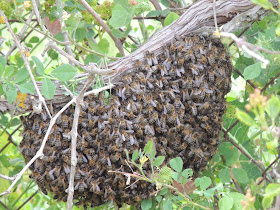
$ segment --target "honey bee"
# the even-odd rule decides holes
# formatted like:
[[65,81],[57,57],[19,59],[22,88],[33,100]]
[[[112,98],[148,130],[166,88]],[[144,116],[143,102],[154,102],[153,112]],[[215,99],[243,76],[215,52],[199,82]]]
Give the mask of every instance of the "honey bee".
[[143,65],[141,61],[137,59],[137,61],[136,59],[134,65],[136,69],[136,70],[141,71],[142,69],[142,65]]
[[122,156],[121,153],[117,152],[116,153],[110,156],[111,157],[111,161],[115,163],[116,162],[119,160],[120,160],[121,156]]
[[187,49],[186,53],[184,57],[185,60],[187,60],[191,59],[192,62],[195,62],[195,57],[193,51],[191,49]]
[[163,63],[163,64],[167,70],[170,70],[171,66],[172,60],[169,56]]
[[106,185],[108,186],[105,186],[105,189],[104,198],[109,200],[113,200],[116,193],[112,190],[110,186]]
[[167,102],[165,102],[164,107],[164,114],[170,113],[175,111],[175,107],[171,104]]
[[180,99],[181,98],[175,98],[174,105],[174,106],[178,111],[181,107],[181,109],[185,109],[185,108]]
[[[48,127],[45,122],[41,122],[40,124],[40,128],[43,134],[47,134],[46,133],[48,129]],[[40,135],[40,134],[39,133],[39,135]]]
[[40,119],[36,118],[35,118],[32,126],[32,130],[38,130],[40,127],[40,121],[39,123]]
[[159,81],[160,81],[160,84],[161,82],[164,86],[168,86],[169,84],[169,83],[166,77],[161,77]]
[[158,120],[158,112],[154,111],[156,112],[153,112],[151,117],[149,121],[150,124],[152,124]]
[[117,138],[121,136],[120,131],[119,133],[119,128],[117,127],[116,126],[113,130],[112,135],[111,133],[110,138],[116,139]]
[[83,180],[79,180],[79,181],[76,185],[74,189],[77,190],[78,190],[79,193],[83,193],[87,187],[87,186]]
[[62,127],[64,128],[68,128],[68,124],[69,124],[68,120],[68,116],[67,115],[63,115],[62,118]]
[[94,180],[92,179],[90,183],[91,188],[90,186],[90,192],[96,193],[97,194],[101,194],[102,192],[99,186],[100,183],[102,183],[102,179],[100,178],[96,179],[98,180]]
[[216,61],[215,60],[215,54],[212,52],[210,52],[207,57],[208,61],[210,65],[214,65]]
[[153,65],[152,61],[152,57],[150,53],[148,52],[150,51],[146,51],[145,54],[146,61],[149,66],[152,66]]
[[208,78],[210,82],[214,82],[215,78],[215,74],[213,70],[209,70],[208,73]]
[[198,114],[196,105],[194,105],[196,104],[192,102],[190,105],[192,115],[195,116]]
[[97,160],[98,159],[98,155],[96,155],[98,154],[94,155],[90,158],[89,162],[89,166],[93,166],[94,167]]
[[158,65],[158,61],[157,56],[156,57],[154,53],[149,54],[151,55],[151,60],[152,58],[153,65]]

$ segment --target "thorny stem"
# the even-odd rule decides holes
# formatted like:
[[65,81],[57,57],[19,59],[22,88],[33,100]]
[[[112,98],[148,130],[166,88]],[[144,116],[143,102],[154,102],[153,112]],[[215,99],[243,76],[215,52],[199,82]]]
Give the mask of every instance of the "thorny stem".
[[[4,16],[6,25],[9,31],[12,36],[17,47],[18,48],[27,70],[28,71],[32,81],[34,87],[38,96],[40,104],[43,103],[44,107],[45,107],[46,111],[50,118],[52,118],[50,111],[49,111],[44,98],[41,93],[37,85],[34,77],[31,70],[29,62],[26,56],[23,52],[23,48],[18,40],[11,27],[7,20],[7,18],[0,9],[0,12],[1,16]],[[40,111],[39,109],[38,111]]]
[[[174,191],[179,195],[182,197],[191,204],[195,206],[199,207],[206,210],[211,210],[211,209],[200,205],[192,201],[178,190],[178,189],[170,185],[162,183],[159,183],[164,187],[166,187]],[[128,176],[134,177],[139,179],[140,180],[146,181],[151,183],[156,184],[156,182],[148,178],[145,178],[141,176],[134,174],[125,172],[117,171],[107,171],[110,173],[118,173]]]
[[76,103],[75,109],[73,122],[72,129],[70,132],[71,134],[71,163],[70,176],[70,180],[68,190],[67,206],[67,210],[71,210],[72,208],[73,203],[74,187],[74,180],[76,168],[77,161],[76,146],[77,142],[77,138],[78,132],[77,133],[78,128],[78,124],[80,113],[81,106],[80,104],[84,97],[85,92],[90,85],[94,78],[92,74],[91,74],[88,79],[86,83],[80,93],[75,99],[75,105]]

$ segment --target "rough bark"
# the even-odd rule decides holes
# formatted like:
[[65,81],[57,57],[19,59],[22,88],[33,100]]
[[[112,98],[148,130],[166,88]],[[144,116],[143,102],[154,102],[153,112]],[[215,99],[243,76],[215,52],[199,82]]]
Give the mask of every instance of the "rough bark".
[[[180,36],[201,31],[211,33],[215,32],[214,25],[213,0],[202,0],[204,1],[199,1],[194,4],[178,19],[168,26],[161,29],[151,36],[148,41],[131,54],[114,62],[110,63],[108,67],[114,69],[115,73],[104,77],[105,84],[109,82],[116,83],[122,75],[133,71],[133,64],[135,60],[144,60],[144,53],[147,51],[157,54],[161,51],[161,47],[172,40],[176,36]],[[224,0],[216,1],[216,10],[217,22],[219,26],[224,25],[223,29],[228,32],[237,30],[245,24],[242,24],[260,18],[265,12],[260,6],[256,6],[249,0],[234,0],[230,1]],[[70,100],[71,98],[65,95],[65,90],[61,88],[59,82],[55,83],[57,88],[53,99],[46,102],[53,105],[63,104]],[[25,102],[26,109],[20,111],[18,107],[16,113],[24,113],[32,110],[32,103],[36,99],[36,95],[28,95]],[[16,104],[8,104],[6,100],[0,97],[0,111],[2,112],[15,110]],[[41,82],[38,82],[39,89],[41,86]],[[83,83],[81,82],[81,88]],[[79,77],[80,75],[75,76]]]

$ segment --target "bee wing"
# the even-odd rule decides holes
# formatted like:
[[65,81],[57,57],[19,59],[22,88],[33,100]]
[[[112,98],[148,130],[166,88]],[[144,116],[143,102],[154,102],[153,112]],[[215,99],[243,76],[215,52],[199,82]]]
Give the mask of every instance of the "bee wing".
[[74,189],[77,190],[79,186],[80,183],[78,182],[75,187]]

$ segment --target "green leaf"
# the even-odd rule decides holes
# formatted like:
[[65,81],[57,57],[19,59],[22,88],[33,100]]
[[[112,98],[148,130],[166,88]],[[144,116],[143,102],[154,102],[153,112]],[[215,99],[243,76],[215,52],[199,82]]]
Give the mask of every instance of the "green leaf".
[[188,178],[192,176],[193,174],[193,170],[189,168],[190,169],[186,169],[182,172],[182,176],[186,178]]
[[87,31],[85,27],[81,27],[83,28],[77,28],[77,29],[75,33],[75,37],[77,41],[79,41],[83,40],[86,36]]
[[220,199],[218,205],[219,203],[219,210],[230,210],[232,208],[233,204],[233,199],[227,195],[224,196],[224,197]]
[[267,0],[251,0],[253,3],[261,6],[265,9],[272,9],[273,7],[273,5]]
[[21,82],[26,79],[29,75],[29,74],[26,68],[24,67],[22,68],[16,72],[15,78],[14,82],[17,83]]
[[30,82],[25,82],[25,83],[18,85],[18,87],[21,93],[26,94],[24,93],[34,94],[35,92],[35,90],[33,84]]
[[275,31],[275,33],[278,35],[276,36],[280,36],[280,23],[279,23],[276,28]]
[[132,155],[132,160],[135,161],[139,155],[139,151],[137,150],[135,150]]
[[109,51],[109,46],[110,44],[106,38],[102,38],[99,42],[98,45],[101,50],[102,48],[102,52],[104,53],[108,53]]
[[141,209],[144,210],[149,210],[152,206],[152,200],[145,199],[147,200],[143,200],[141,203]]
[[38,43],[39,42],[39,38],[34,36],[29,40],[29,43]]
[[144,151],[146,154],[150,154],[153,150],[153,141],[151,140],[145,145],[144,150]]
[[163,209],[166,210],[172,210],[173,209],[172,206],[172,201],[171,200],[167,200],[167,201],[163,203]]
[[109,21],[109,24],[114,28],[119,28],[123,26],[125,26],[130,23],[133,17],[133,14],[131,13],[120,4],[117,4],[113,7],[112,12],[112,16]]
[[264,209],[265,208],[269,208],[272,204],[275,196],[277,196],[280,192],[280,185],[275,183],[271,183],[266,187],[265,191],[265,195],[263,201],[262,201]]
[[101,57],[93,54],[91,54],[87,56],[85,60],[85,63],[86,65],[90,63],[90,62],[94,63],[98,63],[101,59]]
[[44,67],[40,60],[36,57],[34,56],[31,57],[36,66],[36,70],[38,74],[42,76],[43,74],[44,76]]
[[3,56],[0,56],[0,65],[1,63],[0,70],[0,75],[1,77],[5,69],[6,65],[6,61]]
[[233,200],[233,206],[232,210],[238,210],[243,209],[244,206],[241,204],[241,200],[246,200],[245,196],[242,194],[235,192],[230,193],[229,195]]
[[237,148],[236,148],[229,142],[224,142],[220,144],[219,149],[221,155],[225,156],[226,161],[226,165],[229,166],[236,161],[239,155]]
[[58,54],[55,50],[51,49],[47,51],[48,56],[53,60],[57,60],[58,58]]
[[250,80],[255,78],[259,76],[261,72],[261,64],[262,63],[258,62],[254,64],[246,67],[244,70],[243,77],[244,75],[245,80]]
[[218,176],[222,183],[229,183],[231,179],[230,172],[231,171],[227,168],[226,168],[222,170],[221,170],[219,174],[218,175]]
[[125,37],[125,35],[123,34],[126,34],[118,29],[113,29],[112,32],[113,36],[115,36],[117,38]]
[[209,177],[203,176],[204,177],[200,178],[199,183],[200,189],[203,191],[207,189],[211,184],[211,179]]
[[173,12],[172,12],[165,18],[164,23],[164,25],[167,26],[169,25],[174,21],[179,18],[179,15]]
[[15,87],[9,84],[7,87],[8,87],[7,91],[6,92],[6,96],[9,104],[10,103],[11,103],[15,101],[17,96],[17,91]]
[[77,71],[75,68],[68,64],[64,64],[60,66],[59,66],[51,72],[52,75],[61,81],[68,81],[74,77],[76,75]]
[[280,102],[279,98],[278,98],[273,95],[272,95],[270,99],[269,99],[265,108],[265,109],[267,113],[273,120],[277,117],[280,112]]
[[215,188],[211,188],[206,190],[203,192],[203,196],[204,195],[206,199],[208,199],[214,195],[215,193]]
[[175,171],[180,172],[182,171],[183,166],[183,162],[181,158],[182,157],[177,157],[170,160],[170,165]]
[[236,117],[243,123],[248,126],[251,126],[255,124],[255,121],[245,112],[237,109],[236,112]]
[[153,166],[158,167],[164,162],[165,158],[164,156],[158,156],[155,160],[153,164]]
[[162,13],[162,11],[158,10],[152,10],[154,11],[150,11],[146,16],[147,17],[156,17],[161,15]]
[[51,80],[47,78],[44,78],[42,86],[42,94],[48,99],[52,99],[54,95],[55,91],[55,86]]
[[86,36],[86,37],[88,40],[92,38],[95,34],[93,30],[91,29],[87,31]]
[[234,168],[233,167],[232,172],[236,180],[241,183],[245,183],[249,182],[249,180],[247,174],[245,170],[241,168]]

